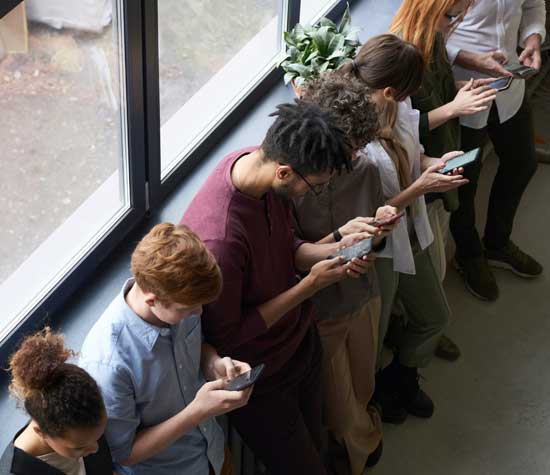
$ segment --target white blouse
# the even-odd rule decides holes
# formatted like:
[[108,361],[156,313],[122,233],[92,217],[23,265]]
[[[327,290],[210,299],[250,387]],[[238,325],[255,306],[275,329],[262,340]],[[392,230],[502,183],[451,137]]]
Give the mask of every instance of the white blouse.
[[[424,151],[419,139],[419,120],[420,114],[418,110],[412,108],[410,97],[399,103],[396,123],[394,130],[396,137],[407,152],[412,179],[417,180],[421,174],[420,157]],[[411,274],[416,274],[413,252],[411,245],[408,228],[408,216],[404,216],[388,238],[385,249],[377,255],[381,258],[393,258],[393,265],[396,272]],[[364,151],[376,164],[380,173],[384,195],[387,201],[401,192],[397,171],[393,162],[379,141],[373,141],[366,146]],[[429,223],[425,200],[423,195],[416,200],[415,207],[416,212],[412,221],[421,249],[425,249],[433,242],[434,236]]]
[[[506,54],[510,63],[518,63],[517,46],[523,46],[525,40],[532,34],[539,34],[543,42],[545,38],[545,0],[477,0],[469,10],[464,18],[447,41],[447,50],[450,61],[454,62],[460,50],[468,51],[477,54],[498,50]],[[513,117],[519,109],[523,101],[525,89],[525,80],[515,79],[509,89],[498,93],[495,100],[501,123]],[[486,126],[490,110],[486,110],[469,116],[460,117],[461,124],[474,129],[479,129]],[[457,80],[486,77],[487,76],[476,71],[468,70],[456,65],[452,69]]]

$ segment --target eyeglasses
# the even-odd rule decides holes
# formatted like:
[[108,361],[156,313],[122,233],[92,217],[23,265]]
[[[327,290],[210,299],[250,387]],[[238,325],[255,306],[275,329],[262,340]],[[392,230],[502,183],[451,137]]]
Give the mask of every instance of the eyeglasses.
[[310,190],[315,196],[319,196],[323,191],[325,187],[326,187],[330,180],[320,184],[312,185],[301,173],[294,169],[294,171],[308,186]]
[[452,23],[454,23],[461,15],[462,14],[458,14],[452,15],[453,14],[444,13],[444,16]]

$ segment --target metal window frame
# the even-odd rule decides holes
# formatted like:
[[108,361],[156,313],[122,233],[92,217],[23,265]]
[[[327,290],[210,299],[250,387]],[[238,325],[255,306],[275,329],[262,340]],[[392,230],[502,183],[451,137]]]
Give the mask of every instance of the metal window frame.
[[[126,75],[125,81],[126,91],[127,140],[129,176],[130,208],[122,219],[103,238],[99,240],[91,251],[49,291],[46,297],[18,322],[17,326],[0,342],[0,362],[4,363],[15,347],[25,335],[37,330],[47,322],[53,324],[57,318],[56,313],[65,302],[81,287],[97,268],[100,263],[120,244],[131,230],[141,222],[146,213],[146,193],[144,184],[146,180],[146,154],[144,137],[145,133],[145,115],[143,95],[144,88],[143,79],[143,40],[141,0],[121,0],[124,31],[123,36],[125,56],[124,56]],[[9,12],[4,2],[0,11],[0,18]],[[20,1],[9,0],[8,3],[13,9]]]
[[[161,159],[159,77],[158,18],[158,0],[143,3],[144,32],[145,44],[145,81],[147,89],[146,100],[147,145],[149,161],[148,166],[148,175],[150,204],[152,208],[157,207],[205,157],[241,120],[283,76],[281,69],[277,67],[249,90],[247,94],[207,136],[162,182],[161,177]],[[292,27],[299,22],[300,6],[300,0],[287,0],[287,26]]]

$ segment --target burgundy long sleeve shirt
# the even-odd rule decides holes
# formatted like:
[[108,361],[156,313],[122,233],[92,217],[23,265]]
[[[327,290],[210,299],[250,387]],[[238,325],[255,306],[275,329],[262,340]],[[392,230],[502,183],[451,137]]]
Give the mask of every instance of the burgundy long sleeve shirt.
[[262,379],[277,372],[290,358],[298,348],[311,323],[311,307],[308,303],[296,306],[268,329],[257,307],[284,292],[297,283],[296,272],[294,266],[294,254],[300,243],[295,240],[292,228],[291,204],[271,190],[260,199],[245,195],[236,189],[231,180],[231,170],[234,163],[243,155],[253,152],[258,147],[249,147],[232,153],[224,158],[205,182],[189,206],[181,221],[197,233],[216,258],[223,275],[223,291],[216,301],[206,306],[202,319],[205,339],[216,348],[221,356],[227,356],[250,363],[251,367],[263,362],[267,365]]

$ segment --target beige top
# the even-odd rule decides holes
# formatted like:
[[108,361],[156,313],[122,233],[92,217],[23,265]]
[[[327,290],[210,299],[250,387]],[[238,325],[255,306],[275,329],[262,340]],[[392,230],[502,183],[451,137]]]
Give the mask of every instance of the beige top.
[[51,466],[52,466],[61,471],[67,475],[86,475],[86,471],[83,458],[75,459],[71,459],[64,457],[60,455],[55,452],[52,452],[47,454],[39,456],[37,458]]
[[[329,184],[319,196],[315,196],[311,193],[295,200],[296,233],[300,238],[312,242],[318,241],[355,217],[373,217],[378,207],[385,206],[379,171],[374,162],[362,154],[353,163],[353,171],[348,174],[345,170],[339,175],[334,175]],[[379,292],[376,274],[373,268],[359,279],[346,279],[321,290],[310,300],[314,302],[319,320],[350,318],[373,297],[379,296]]]

